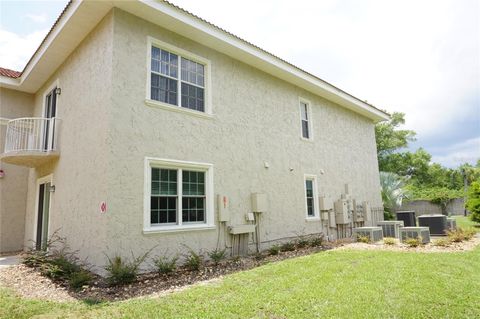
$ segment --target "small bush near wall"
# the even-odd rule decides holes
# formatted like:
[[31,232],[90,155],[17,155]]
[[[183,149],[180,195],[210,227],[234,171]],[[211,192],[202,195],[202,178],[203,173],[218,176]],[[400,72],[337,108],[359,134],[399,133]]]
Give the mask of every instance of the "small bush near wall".
[[278,245],[275,245],[271,246],[268,250],[269,254],[272,255],[278,255],[280,251],[280,246]]
[[434,246],[443,247],[447,247],[451,245],[451,241],[447,238],[441,238],[439,239],[434,242],[433,243]]
[[112,258],[107,256],[108,262],[105,268],[108,274],[106,278],[107,282],[111,285],[122,285],[131,283],[135,281],[138,275],[139,267],[145,260],[150,252],[150,251],[141,256],[135,257],[132,252],[132,260],[128,260],[121,257],[117,255]]
[[395,245],[396,243],[396,239],[391,237],[385,237],[383,240],[384,244],[387,245]]
[[201,267],[203,263],[203,260],[201,256],[192,250],[193,249],[188,248],[189,250],[185,258],[185,261],[184,266],[188,269],[194,271],[198,271]]
[[71,252],[67,246],[65,238],[59,237],[55,231],[47,242],[45,250],[31,250],[24,253],[22,257],[22,263],[30,267],[38,269],[42,275],[51,279],[56,282],[62,283],[75,290],[79,289],[87,285],[93,280],[94,276],[89,270],[85,262],[81,262],[77,257],[75,252]]
[[356,241],[358,242],[365,243],[370,243],[370,238],[367,236],[365,236],[357,235]]
[[404,242],[408,247],[412,247],[413,248],[418,247],[422,245],[422,238],[418,237],[416,238],[407,238]]
[[208,253],[208,255],[215,265],[217,265],[223,260],[226,258],[226,249],[220,250],[221,249],[216,249]]
[[165,256],[162,256],[158,257],[153,260],[154,264],[156,267],[157,271],[161,274],[169,274],[175,271],[178,258],[178,256],[170,257],[170,258]]

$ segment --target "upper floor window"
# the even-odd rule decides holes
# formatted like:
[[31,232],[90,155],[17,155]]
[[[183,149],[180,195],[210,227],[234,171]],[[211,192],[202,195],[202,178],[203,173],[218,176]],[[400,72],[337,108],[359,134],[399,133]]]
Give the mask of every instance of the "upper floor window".
[[303,100],[301,100],[300,103],[300,108],[301,126],[301,130],[302,138],[307,139],[312,139],[311,124],[310,103]]
[[150,94],[149,99],[167,104],[201,112],[206,112],[206,88],[207,62],[200,61],[199,58],[183,50],[167,45],[158,45],[152,40],[150,58]]

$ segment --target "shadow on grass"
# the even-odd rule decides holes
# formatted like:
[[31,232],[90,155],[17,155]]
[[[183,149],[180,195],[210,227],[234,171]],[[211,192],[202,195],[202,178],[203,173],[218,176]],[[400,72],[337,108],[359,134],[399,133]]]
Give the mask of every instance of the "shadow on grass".
[[82,299],[81,301],[88,306],[93,306],[100,305],[108,303],[109,302],[100,299],[92,298],[84,298],[86,299]]

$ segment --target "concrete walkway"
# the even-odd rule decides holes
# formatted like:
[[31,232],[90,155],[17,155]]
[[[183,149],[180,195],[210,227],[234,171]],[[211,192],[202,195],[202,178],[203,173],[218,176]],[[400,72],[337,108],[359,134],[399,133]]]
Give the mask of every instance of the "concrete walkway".
[[11,256],[1,256],[0,259],[0,270],[2,270],[4,268],[14,265],[16,265],[20,263],[20,257],[17,255],[13,255]]

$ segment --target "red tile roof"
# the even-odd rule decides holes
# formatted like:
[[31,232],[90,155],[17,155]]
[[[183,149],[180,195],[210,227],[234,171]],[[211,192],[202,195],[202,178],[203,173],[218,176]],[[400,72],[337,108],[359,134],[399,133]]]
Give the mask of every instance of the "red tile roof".
[[13,70],[0,67],[0,76],[3,76],[12,78],[16,78],[20,77],[21,73],[22,72],[15,71]]

